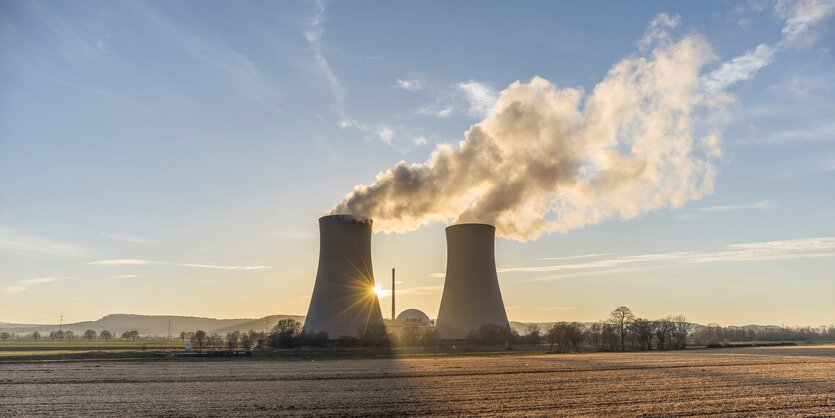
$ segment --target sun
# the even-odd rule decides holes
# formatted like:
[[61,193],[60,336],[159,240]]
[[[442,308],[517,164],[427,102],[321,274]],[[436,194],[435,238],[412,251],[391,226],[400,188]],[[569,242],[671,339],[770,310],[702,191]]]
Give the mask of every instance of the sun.
[[386,297],[390,295],[390,291],[387,290],[380,287],[382,286],[378,285],[375,285],[372,290],[373,292],[378,298],[382,298]]

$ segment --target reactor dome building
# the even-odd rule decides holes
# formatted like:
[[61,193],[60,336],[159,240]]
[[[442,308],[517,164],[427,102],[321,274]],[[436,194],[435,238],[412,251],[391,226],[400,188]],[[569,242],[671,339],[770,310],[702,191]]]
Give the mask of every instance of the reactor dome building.
[[417,309],[407,309],[397,315],[396,320],[403,324],[413,326],[431,326],[432,322],[428,316],[423,312]]
[[466,223],[448,226],[446,230],[447,244],[447,260],[446,275],[439,312],[435,324],[441,339],[464,339],[470,331],[475,331],[485,325],[495,325],[510,328],[500,291],[496,269],[494,252],[495,226],[486,224]]
[[329,215],[319,218],[320,236],[320,247],[318,269],[309,307],[304,325],[304,332],[309,333],[327,332],[329,339],[337,339],[341,337],[362,337],[368,328],[384,326],[378,298],[374,290],[375,282],[373,275],[370,246],[372,229],[372,220],[352,215]]

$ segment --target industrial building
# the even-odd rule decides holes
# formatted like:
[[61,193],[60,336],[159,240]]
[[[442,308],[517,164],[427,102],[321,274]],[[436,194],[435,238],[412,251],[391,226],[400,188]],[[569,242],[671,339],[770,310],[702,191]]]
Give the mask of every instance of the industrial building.
[[362,337],[369,328],[384,326],[378,298],[374,290],[375,283],[373,275],[370,244],[371,244],[372,220],[352,215],[330,215],[319,218],[320,234],[320,247],[318,268],[314,288],[304,326],[304,331],[308,333],[327,332],[329,339],[338,339],[342,337]]
[[490,324],[510,328],[500,291],[496,269],[494,251],[495,227],[487,224],[468,223],[452,225],[446,228],[447,246],[447,265],[445,282],[439,312],[435,324],[441,339],[464,339],[469,332],[478,330],[482,326]]

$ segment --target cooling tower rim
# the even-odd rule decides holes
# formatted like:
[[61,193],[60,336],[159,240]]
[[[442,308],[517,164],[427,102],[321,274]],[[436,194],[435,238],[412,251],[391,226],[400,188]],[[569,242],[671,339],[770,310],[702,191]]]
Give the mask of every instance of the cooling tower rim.
[[320,222],[327,220],[336,220],[346,222],[352,222],[363,223],[371,225],[374,221],[370,218],[368,218],[357,215],[349,214],[331,214],[329,215],[325,215],[319,218]]
[[450,225],[446,227],[446,231],[457,227],[486,227],[492,229],[496,229],[495,225],[484,223],[472,222],[468,222],[466,223],[458,223]]

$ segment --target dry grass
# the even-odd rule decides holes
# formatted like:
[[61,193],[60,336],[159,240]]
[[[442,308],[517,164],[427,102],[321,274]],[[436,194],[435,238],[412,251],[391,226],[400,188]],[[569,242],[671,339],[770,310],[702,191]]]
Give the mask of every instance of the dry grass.
[[302,361],[250,360],[230,361],[129,361],[17,363],[0,365],[0,416],[39,415],[151,415],[174,416],[286,415],[337,415],[342,416],[395,415],[644,416],[698,415],[751,416],[835,416],[835,346],[692,350],[686,352],[414,358]]

